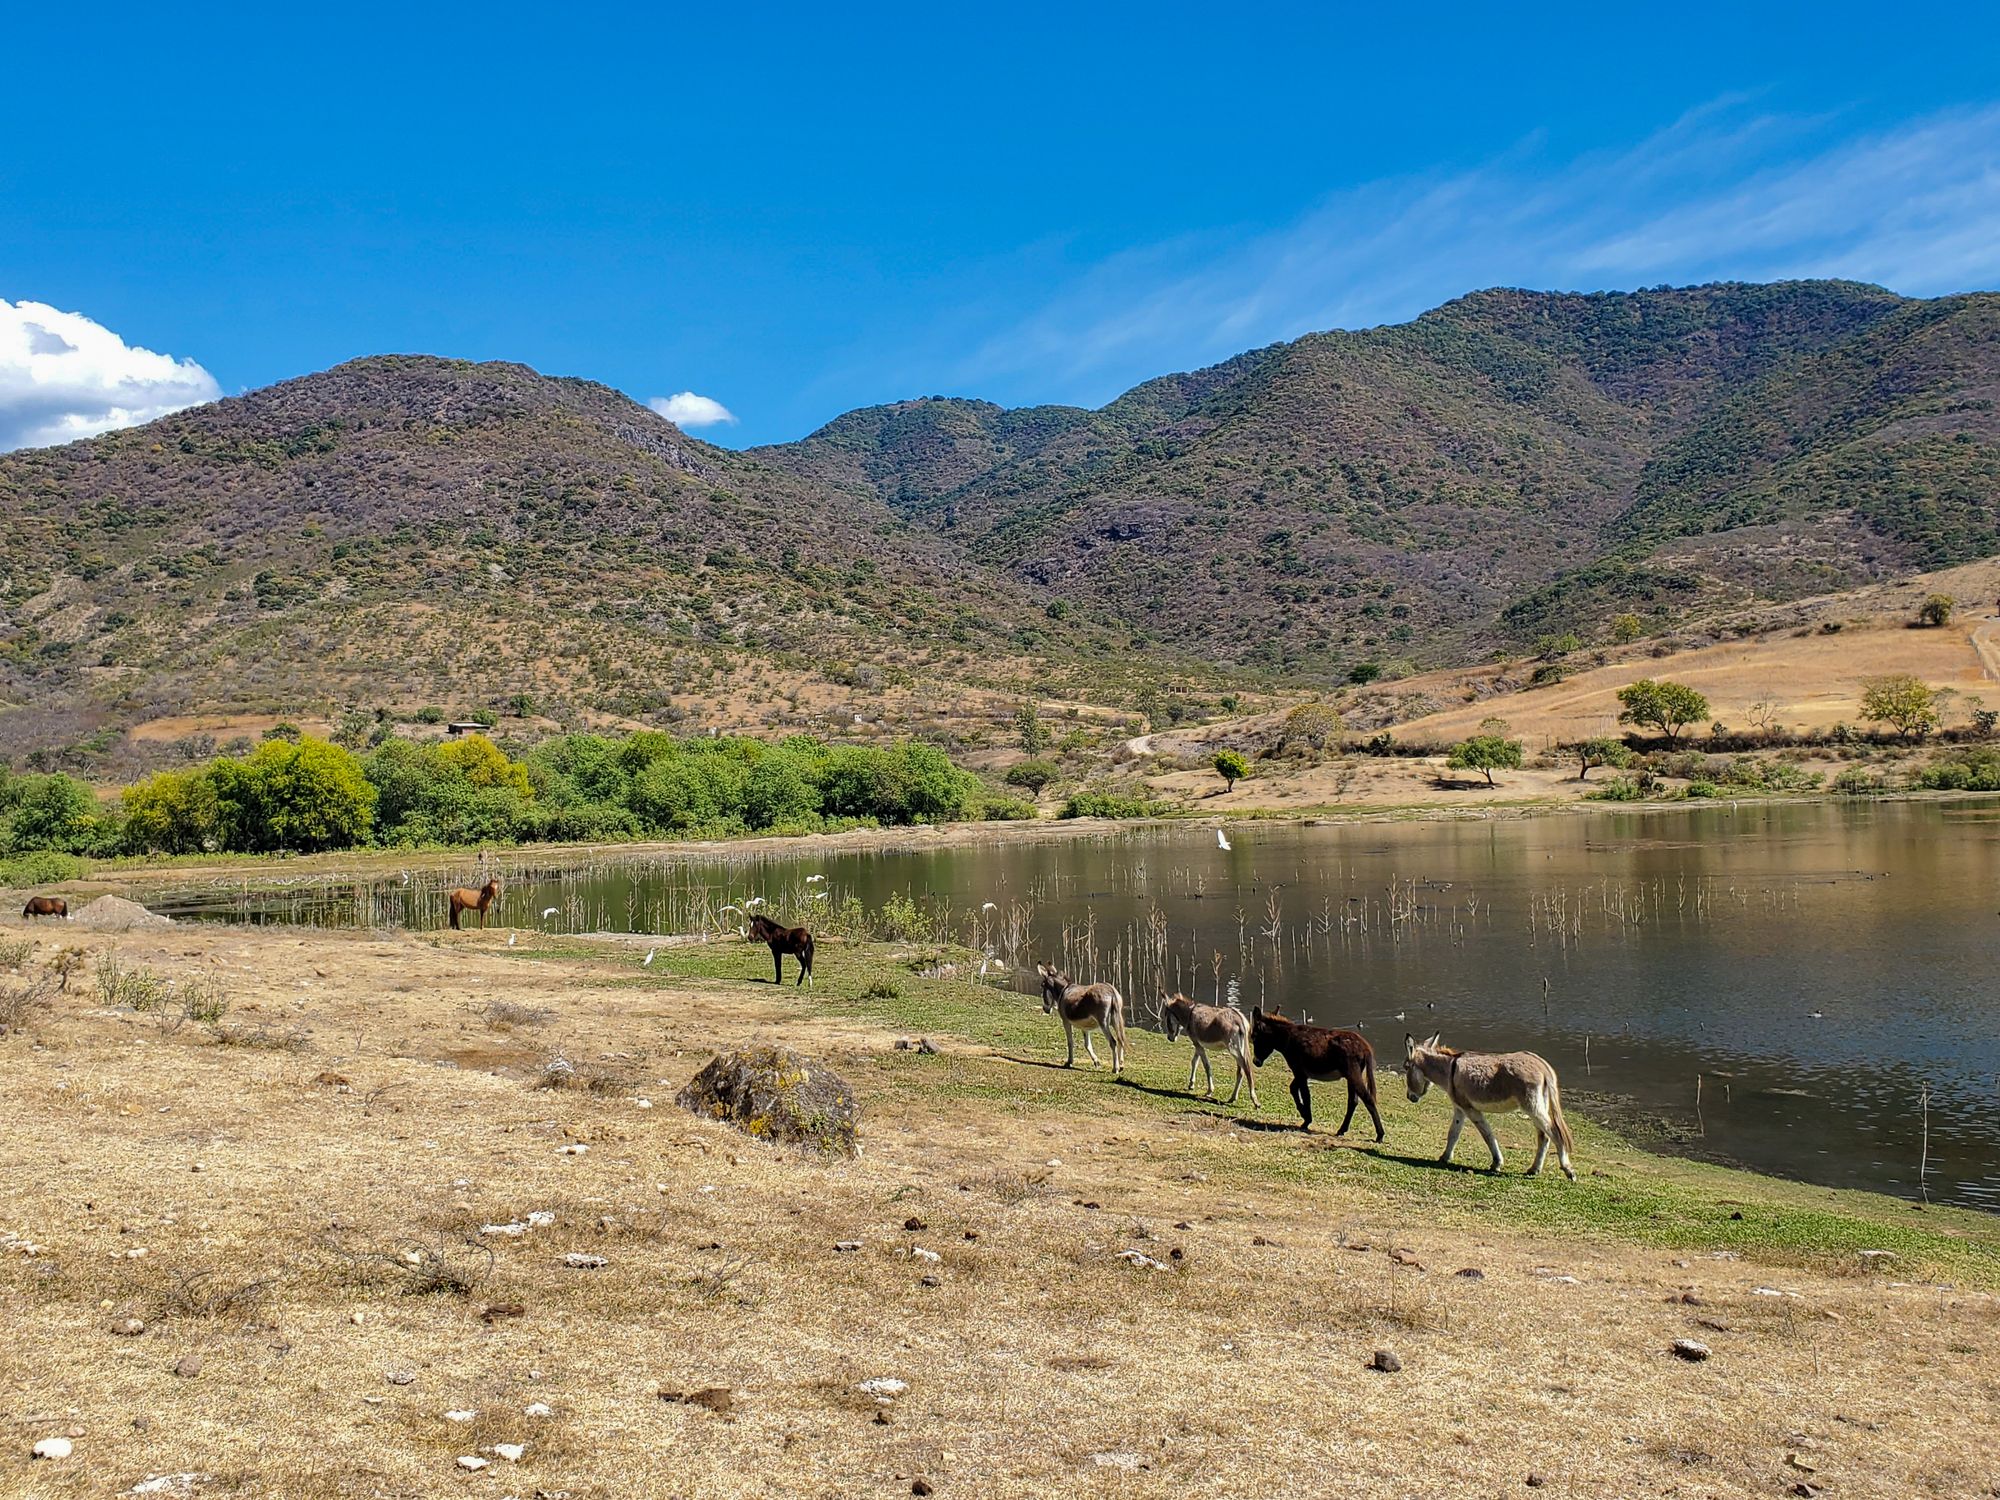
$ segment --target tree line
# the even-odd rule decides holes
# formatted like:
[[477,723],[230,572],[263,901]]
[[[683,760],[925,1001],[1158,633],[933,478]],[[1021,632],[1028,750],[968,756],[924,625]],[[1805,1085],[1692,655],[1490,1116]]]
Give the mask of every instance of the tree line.
[[997,794],[935,747],[911,740],[888,747],[831,744],[803,734],[774,743],[745,737],[688,737],[644,731],[620,737],[573,733],[549,739],[516,757],[483,735],[425,743],[391,737],[364,754],[305,734],[273,737],[246,754],[155,774],[108,801],[69,775],[0,773],[0,856],[50,851],[80,855],[311,852],[375,845],[418,846],[814,832],[848,826],[899,825],[1032,815],[1031,804]]

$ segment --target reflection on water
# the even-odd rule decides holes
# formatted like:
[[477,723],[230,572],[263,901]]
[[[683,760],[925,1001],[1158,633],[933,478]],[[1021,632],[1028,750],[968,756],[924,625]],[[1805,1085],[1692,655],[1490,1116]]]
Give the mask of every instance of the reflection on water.
[[[1206,826],[913,852],[622,862],[560,875],[514,860],[496,922],[572,929],[686,930],[717,921],[720,906],[762,893],[808,921],[819,887],[870,908],[909,893],[964,939],[1020,966],[1046,957],[1124,986],[1136,1016],[1150,1016],[1163,985],[1210,999],[1235,987],[1242,1000],[1365,1030],[1392,1071],[1406,1030],[1467,1046],[1536,1049],[1557,1065],[1571,1098],[1597,1092],[1664,1119],[1702,1151],[1805,1179],[2000,1209],[2000,1012],[1992,1000],[2000,940],[2000,808],[1979,802],[1874,804],[1766,803],[1513,821],[1346,826],[1237,824],[1224,851]],[[441,884],[396,882],[246,896],[192,891],[160,904],[175,914],[439,926],[444,915]]]

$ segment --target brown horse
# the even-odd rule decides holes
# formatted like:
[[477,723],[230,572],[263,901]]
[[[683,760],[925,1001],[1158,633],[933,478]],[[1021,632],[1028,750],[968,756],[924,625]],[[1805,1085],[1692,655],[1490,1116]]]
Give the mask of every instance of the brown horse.
[[459,930],[461,914],[469,909],[477,912],[482,931],[486,925],[488,911],[502,889],[499,877],[491,877],[477,890],[465,888],[454,889],[450,894],[450,927]]
[[1377,1105],[1373,1051],[1368,1041],[1355,1031],[1320,1027],[1294,1022],[1258,1007],[1252,1013],[1251,1038],[1255,1063],[1261,1067],[1274,1049],[1283,1055],[1294,1073],[1290,1093],[1302,1117],[1302,1130],[1309,1130],[1312,1120],[1310,1080],[1331,1081],[1344,1078],[1348,1086],[1347,1111],[1337,1134],[1346,1134],[1358,1103],[1365,1104],[1375,1126],[1378,1143],[1386,1137]]
[[765,942],[769,946],[774,962],[774,983],[782,984],[782,957],[788,954],[798,957],[800,972],[797,984],[802,986],[811,983],[814,955],[814,938],[806,927],[786,928],[767,916],[757,914],[749,917],[745,936],[750,940]]
[[49,916],[67,918],[69,914],[67,903],[63,898],[48,896],[36,896],[28,899],[22,913],[23,918]]

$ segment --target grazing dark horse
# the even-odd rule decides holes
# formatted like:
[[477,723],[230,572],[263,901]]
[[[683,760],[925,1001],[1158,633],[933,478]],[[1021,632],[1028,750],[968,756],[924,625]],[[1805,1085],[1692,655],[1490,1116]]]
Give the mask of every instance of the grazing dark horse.
[[1302,1117],[1302,1130],[1309,1130],[1312,1120],[1310,1080],[1331,1081],[1344,1078],[1348,1086],[1347,1111],[1337,1134],[1346,1134],[1358,1103],[1365,1104],[1374,1123],[1378,1143],[1386,1137],[1377,1105],[1373,1051],[1367,1040],[1355,1031],[1320,1027],[1294,1022],[1258,1007],[1252,1012],[1251,1039],[1255,1063],[1261,1067],[1274,1050],[1282,1054],[1294,1073],[1290,1093]]
[[814,953],[814,938],[806,927],[786,928],[767,916],[757,914],[749,917],[745,936],[750,940],[764,941],[769,947],[774,961],[774,983],[782,984],[782,959],[787,954],[798,957],[800,972],[797,984],[803,986],[811,982]]
[[36,896],[28,899],[23,909],[23,918],[47,916],[67,918],[69,914],[67,903],[63,898],[48,896]]
[[450,927],[455,930],[460,929],[460,918],[462,913],[468,910],[476,911],[479,917],[481,930],[485,929],[488,910],[500,892],[502,882],[496,877],[488,879],[484,885],[476,890],[465,888],[454,889],[450,894]]

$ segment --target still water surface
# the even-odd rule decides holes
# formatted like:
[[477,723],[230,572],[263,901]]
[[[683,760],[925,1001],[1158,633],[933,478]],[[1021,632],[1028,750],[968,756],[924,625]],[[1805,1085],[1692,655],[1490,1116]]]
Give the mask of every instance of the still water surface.
[[[853,895],[870,911],[904,893],[1020,975],[1038,959],[1063,958],[1079,976],[1114,978],[1142,1018],[1164,983],[1208,1001],[1234,984],[1241,1001],[1361,1029],[1375,1041],[1386,1087],[1397,1087],[1403,1033],[1438,1031],[1457,1046],[1540,1051],[1559,1068],[1570,1107],[1664,1133],[1685,1149],[1804,1179],[2000,1210],[2000,1004],[2000,803],[1764,803],[1511,821],[1329,826],[1234,824],[1224,851],[1210,826],[1151,828],[1090,838],[897,852],[616,859],[577,872],[534,871],[531,854],[513,863],[496,922],[568,930],[680,931],[716,920],[720,905],[764,893],[791,920]],[[303,887],[280,893],[184,890],[154,904],[177,916],[441,925],[442,886],[394,879],[377,886]]]

